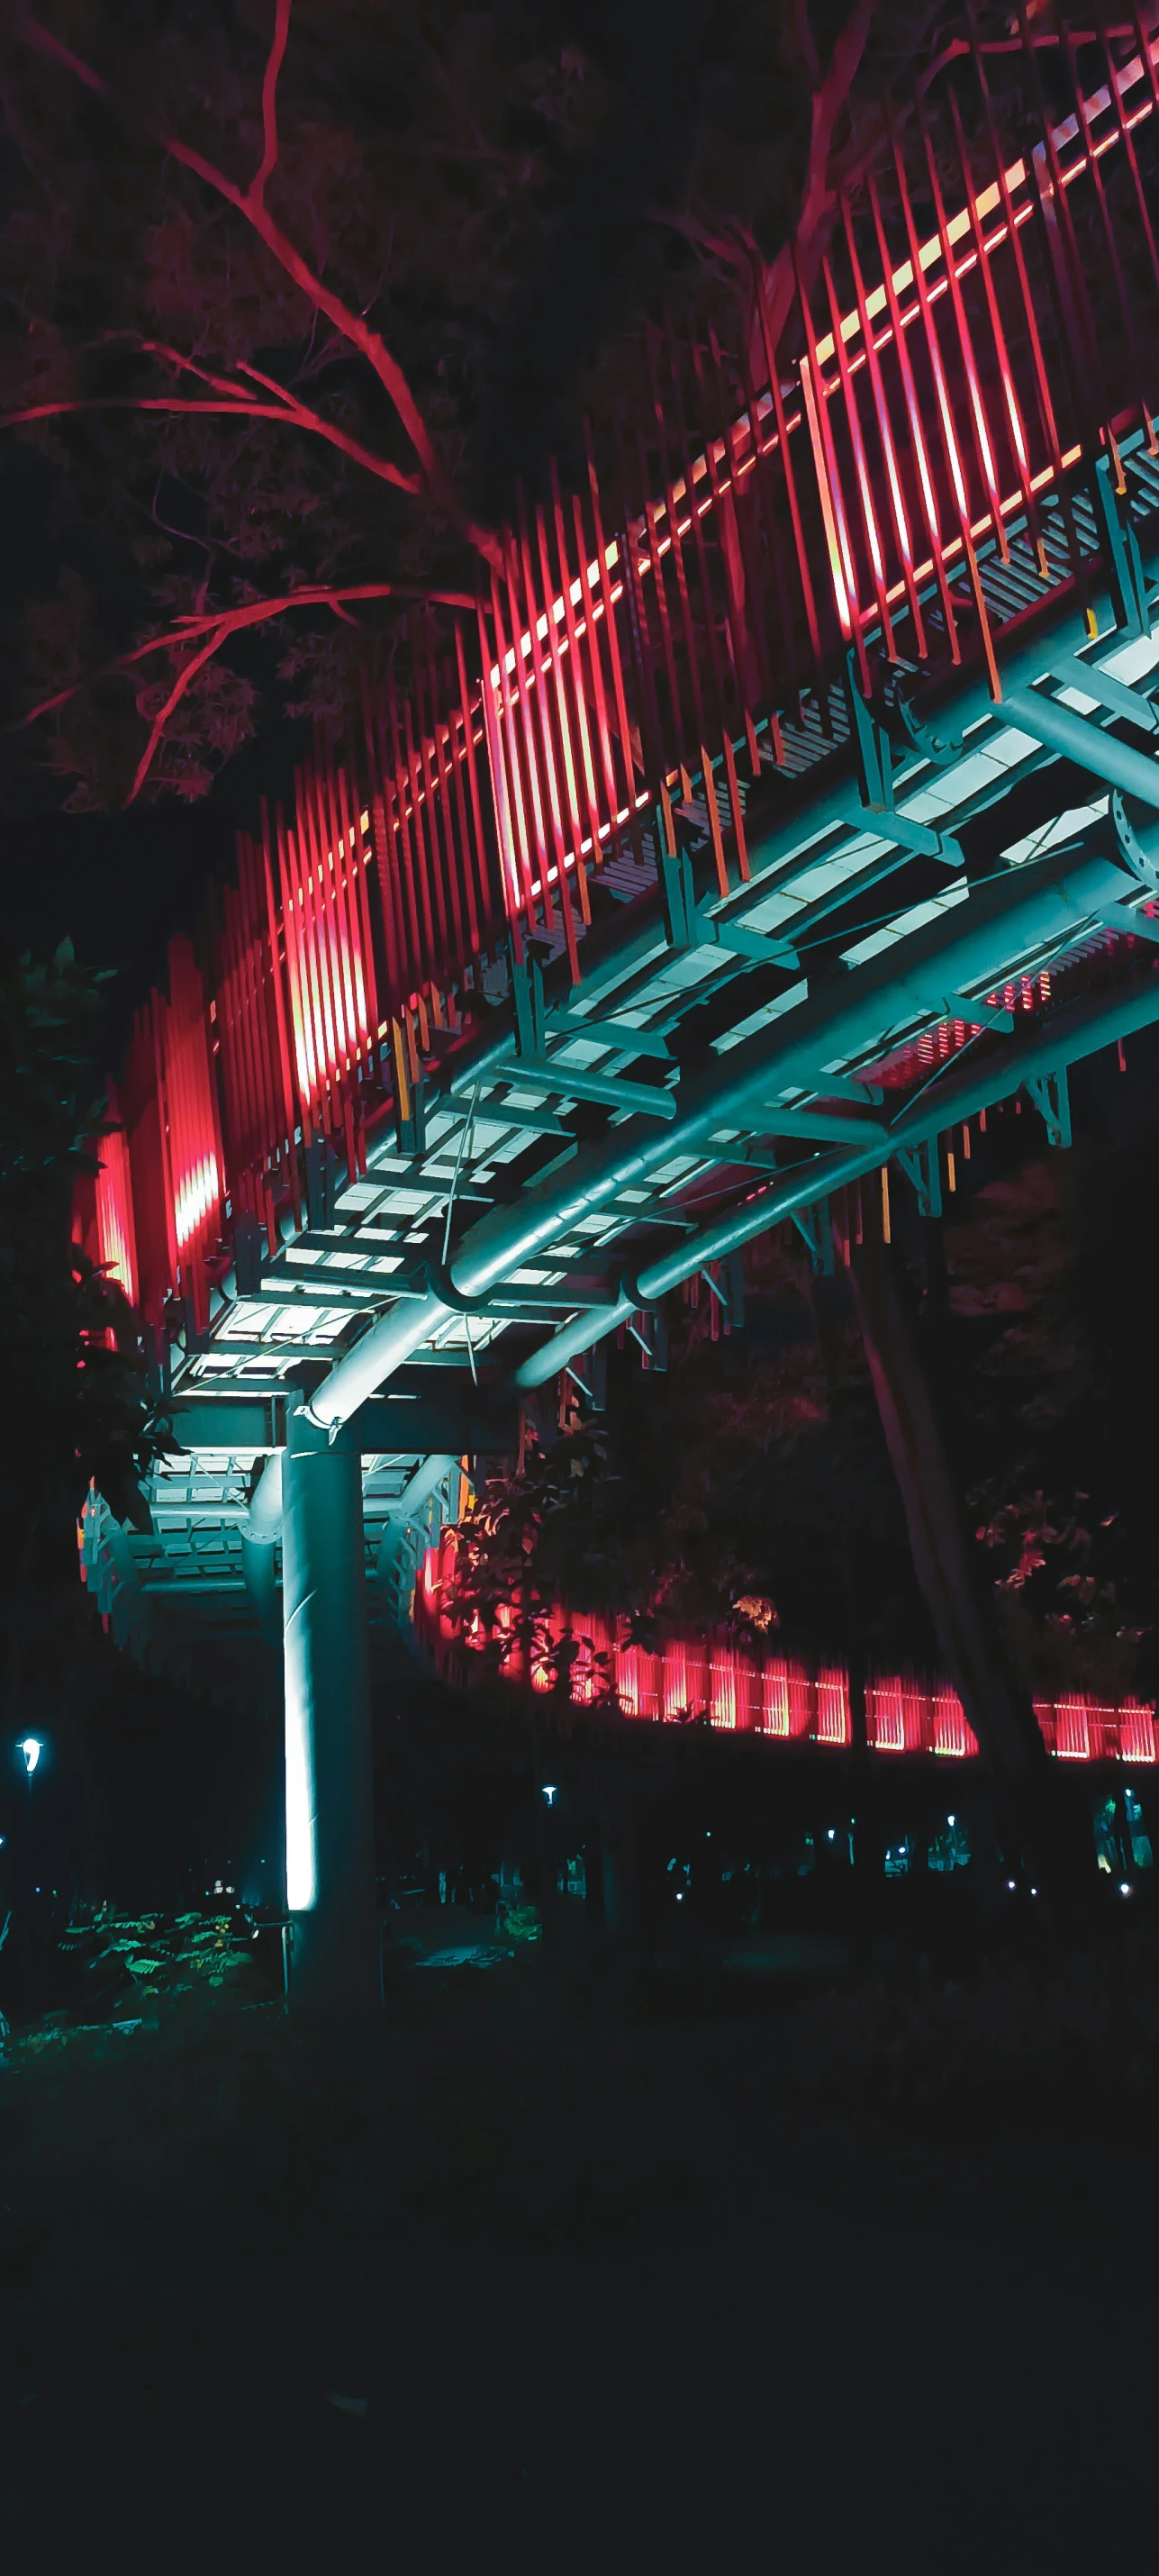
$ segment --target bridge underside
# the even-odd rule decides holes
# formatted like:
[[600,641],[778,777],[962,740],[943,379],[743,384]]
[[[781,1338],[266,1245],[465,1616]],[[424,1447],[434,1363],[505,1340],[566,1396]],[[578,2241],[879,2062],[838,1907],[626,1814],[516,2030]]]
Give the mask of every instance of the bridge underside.
[[[666,1298],[695,1276],[741,1327],[745,1243],[791,1218],[821,1268],[897,1188],[938,1216],[964,1129],[989,1107],[1022,1094],[1060,1153],[1071,1140],[1071,1069],[1159,1019],[1159,438],[1137,372],[1159,329],[1159,262],[1147,209],[1159,123],[1159,43],[1099,56],[1097,85],[1031,146],[1034,38],[1021,65],[974,48],[968,134],[956,103],[962,44],[940,56],[886,181],[905,245],[871,175],[842,213],[825,279],[832,329],[819,340],[800,278],[792,330],[769,340],[763,392],[736,355],[726,406],[674,455],[663,406],[643,465],[661,497],[621,492],[608,538],[598,484],[507,532],[470,675],[461,627],[441,671],[370,703],[361,781],[319,756],[297,783],[294,821],[242,842],[207,992],[190,943],[174,942],[168,990],[140,1018],[125,1078],[125,1138],[110,1140],[95,1202],[94,1239],[141,1309],[173,1448],[151,1471],[133,1529],[94,1494],[81,1529],[85,1577],[118,1636],[216,1691],[268,1693],[283,1643],[289,1897],[321,1992],[349,1878],[330,1808],[358,1839],[369,1757],[371,1652],[398,1652],[419,1557],[487,1458],[515,1451],[521,1408],[555,1404],[557,1384],[594,1412],[606,1401],[602,1345],[621,1330],[663,1369]],[[966,193],[950,217],[925,116],[933,100]],[[1009,160],[995,128],[991,78],[1011,81]],[[904,161],[922,144],[916,198]]]
[[734,1255],[748,1238],[793,1215],[823,1262],[849,1189],[888,1166],[936,1212],[954,1126],[1024,1087],[1057,1147],[1069,1141],[1068,1066],[1159,1017],[1152,888],[1159,880],[1159,637],[1146,632],[1159,528],[1159,472],[1139,439],[1124,456],[1142,557],[1139,617],[1115,628],[1109,598],[1097,600],[1098,638],[1073,593],[1014,629],[1003,655],[1000,703],[975,682],[859,718],[799,783],[756,784],[749,802],[748,881],[720,897],[710,823],[692,795],[642,883],[588,934],[579,989],[535,946],[495,961],[485,1034],[443,1035],[412,1097],[410,1122],[381,1123],[352,1182],[328,1147],[312,1171],[313,1211],[300,1233],[286,1216],[277,1253],[258,1247],[214,1290],[207,1327],[172,1346],[166,1395],[176,1448],[147,1478],[148,1533],[119,1526],[98,1496],[85,1516],[83,1562],[95,1599],[134,1652],[180,1665],[218,1692],[268,1691],[278,1614],[244,1547],[257,1477],[303,1400],[330,1425],[357,1415],[362,1426],[364,1543],[372,1617],[385,1638],[404,1624],[417,1558],[458,1506],[473,1461],[515,1447],[518,1403],[568,1369],[589,1406],[602,1402],[598,1342],[624,1320],[662,1367],[664,1295],[702,1271],[722,1301],[741,1293]]

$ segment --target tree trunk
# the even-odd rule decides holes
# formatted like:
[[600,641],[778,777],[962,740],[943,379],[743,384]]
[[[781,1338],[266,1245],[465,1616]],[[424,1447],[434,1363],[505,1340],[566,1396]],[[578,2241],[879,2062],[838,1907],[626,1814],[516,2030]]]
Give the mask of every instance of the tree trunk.
[[1045,1776],[1047,1756],[1031,1699],[1011,1665],[992,1603],[974,1560],[974,1547],[948,1461],[914,1321],[887,1245],[866,1225],[864,1242],[854,1252],[852,1274],[864,1344],[885,1438],[903,1502],[916,1574],[932,1621],[946,1675],[959,1696],[983,1752],[997,1777],[1018,1793]]

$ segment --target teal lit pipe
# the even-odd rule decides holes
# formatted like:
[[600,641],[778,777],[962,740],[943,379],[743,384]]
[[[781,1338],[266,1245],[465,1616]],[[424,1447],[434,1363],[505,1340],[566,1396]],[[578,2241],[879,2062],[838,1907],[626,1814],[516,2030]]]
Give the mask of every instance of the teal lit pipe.
[[1003,711],[1013,726],[1027,733],[1061,757],[1070,758],[1105,783],[1159,809],[1159,762],[1097,725],[1060,701],[1031,690],[1004,695]]
[[242,1570],[247,1591],[265,1641],[273,1649],[281,1644],[282,1626],[276,1579],[276,1544],[281,1532],[282,1502],[282,1456],[276,1449],[268,1458],[252,1496],[249,1511],[241,1533]]
[[[842,980],[818,990],[772,1031],[761,1029],[683,1091],[683,1116],[662,1128],[636,1120],[580,1154],[551,1188],[526,1191],[512,1206],[493,1209],[462,1241],[452,1267],[452,1286],[461,1297],[482,1299],[515,1266],[533,1258],[586,1216],[603,1211],[618,1191],[646,1180],[675,1153],[703,1152],[723,1124],[749,1124],[761,1098],[792,1088],[823,1091],[826,1071],[864,1058],[882,1043],[882,1030],[918,1026],[945,1011],[947,995],[991,987],[1036,954],[1079,937],[1106,904],[1134,890],[1134,881],[1105,853],[1077,853],[1072,846],[1026,867],[1024,886],[1004,875]],[[309,1417],[325,1428],[346,1420],[451,1312],[433,1290],[424,1300],[408,1299],[378,1321],[309,1398]]]
[[895,1153],[940,1134],[1009,1096],[1028,1080],[1070,1066],[1117,1040],[1159,1022],[1159,980],[1156,976],[1137,993],[1109,1004],[1082,1004],[1059,1016],[1047,1034],[973,1074],[963,1069],[936,1085],[936,1099],[915,1102],[896,1121],[884,1150],[880,1136],[860,1150],[819,1157],[795,1167],[757,1196],[645,1268],[600,1322],[592,1312],[581,1316],[526,1359],[513,1374],[512,1385],[523,1391],[541,1385],[643,1305],[651,1304],[714,1261],[728,1255],[806,1205],[811,1205],[883,1167]]

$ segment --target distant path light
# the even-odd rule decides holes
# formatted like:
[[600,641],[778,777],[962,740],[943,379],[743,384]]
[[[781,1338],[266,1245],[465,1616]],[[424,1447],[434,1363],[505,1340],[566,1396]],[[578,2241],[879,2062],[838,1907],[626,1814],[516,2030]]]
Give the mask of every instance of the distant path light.
[[23,1740],[20,1749],[25,1765],[27,1775],[30,1777],[37,1767],[43,1747],[40,1739],[30,1736]]

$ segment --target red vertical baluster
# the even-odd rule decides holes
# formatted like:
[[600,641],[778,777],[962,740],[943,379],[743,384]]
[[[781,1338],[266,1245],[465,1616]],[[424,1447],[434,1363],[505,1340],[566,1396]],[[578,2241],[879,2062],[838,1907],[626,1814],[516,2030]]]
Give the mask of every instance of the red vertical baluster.
[[434,736],[437,719],[437,699],[429,703],[424,682],[424,661],[429,650],[429,618],[422,621],[427,627],[426,638],[420,636],[420,618],[415,614],[410,621],[412,640],[412,689],[416,720],[416,747],[419,761],[426,840],[435,887],[438,924],[438,951],[437,976],[443,976],[456,943],[453,889],[453,852],[445,834],[450,815],[444,815],[438,783]]
[[344,1050],[340,1000],[336,1003],[332,979],[328,932],[328,873],[320,840],[320,814],[314,797],[312,771],[308,764],[299,775],[296,814],[304,896],[303,916],[308,938],[312,975],[318,999],[319,1025],[324,1085],[325,1124],[329,1133],[334,1123],[334,1094],[338,1072]]
[[[587,784],[591,765],[586,713],[578,657],[569,570],[565,560],[558,583],[551,561],[544,510],[536,506],[536,545],[541,592],[548,608],[556,721],[564,786],[566,790],[566,827],[572,853],[572,868],[584,925],[590,922],[586,869],[581,847],[585,818],[592,820]],[[562,615],[557,621],[553,614],[557,598]]]
[[[519,500],[519,555],[530,640],[528,682],[534,688],[535,709],[542,760],[543,792],[550,839],[545,844],[544,869],[546,881],[549,849],[554,856],[572,982],[579,980],[572,891],[566,864],[566,840],[560,800],[559,777],[552,737],[552,714],[547,671],[554,658],[554,638],[551,623],[551,601],[540,602],[536,587],[522,491]],[[542,643],[538,632],[541,622],[546,630]]]
[[926,648],[924,626],[915,582],[913,547],[900,460],[896,446],[885,385],[867,300],[848,197],[842,199],[842,216],[867,367],[886,474],[895,535],[919,656],[925,658]]
[[404,973],[398,997],[400,1002],[416,989],[424,975],[423,923],[420,914],[420,864],[412,832],[413,810],[412,785],[403,750],[397,691],[392,672],[387,681],[387,706],[393,770],[395,808],[402,851],[401,883],[406,931]]
[[868,187],[892,333],[892,342],[899,368],[927,536],[953,660],[960,662],[960,649],[953,603],[946,573],[934,471],[927,443],[907,345],[907,335],[894,279],[893,256],[887,242],[876,183],[871,176]]
[[959,525],[959,531],[987,663],[991,694],[997,702],[1001,693],[987,607],[980,578],[971,529],[969,499],[934,316],[932,312],[920,256],[920,246],[902,157],[895,134],[893,138],[894,162],[905,223],[913,277],[935,384],[942,438]]
[[1005,532],[991,432],[958,275],[957,257],[950,237],[932,140],[923,108],[919,105],[919,123],[925,152],[926,172],[934,206],[945,277],[960,355],[967,382],[975,448],[988,500],[993,531],[1004,564],[1009,564],[1009,550]]
[[[485,829],[474,738],[474,719],[471,690],[467,678],[461,621],[455,620],[455,647],[463,739],[463,750],[470,793],[471,836],[463,841],[468,857],[469,904],[475,945],[488,935],[494,915],[494,901],[491,889],[488,844]],[[479,694],[490,687],[485,668]],[[470,852],[473,845],[475,866],[470,867]]]
[[526,790],[526,806],[531,818],[544,929],[554,932],[557,926],[550,871],[551,848],[546,785],[542,772],[537,741],[538,720],[535,622],[523,589],[518,541],[513,531],[508,531],[506,547],[508,605],[515,662],[512,693]]
[[[602,734],[606,722],[597,641],[588,623],[581,641],[573,595],[573,579],[566,541],[557,471],[552,459],[552,505],[557,564],[568,649],[567,666],[574,714],[571,723],[574,764],[590,837],[592,865],[598,865],[600,853],[600,815],[585,684],[585,669],[591,669],[597,731]],[[543,512],[538,516],[545,587],[550,588],[549,561]],[[590,919],[585,874],[580,878],[585,920]],[[613,804],[610,816],[613,826],[617,807]],[[585,646],[591,659],[585,662]],[[606,751],[610,762],[610,743]]]
[[[639,850],[635,759],[625,691],[619,625],[615,612],[616,606],[590,424],[585,420],[585,436],[591,521],[595,537],[595,560],[603,609],[597,650],[606,655],[620,737],[629,830]],[[638,600],[639,582],[634,595],[629,584],[637,569],[627,529],[624,538],[617,542],[617,553],[622,544],[621,589],[629,631],[633,634],[633,596]],[[573,503],[578,546],[585,545],[579,499]],[[586,597],[587,555],[581,555],[581,577]],[[656,707],[650,663],[647,672],[647,686],[651,691],[651,706]],[[592,624],[593,641],[597,632],[597,623]],[[657,746],[659,731],[657,710]]]
[[[1120,79],[1111,55],[1105,26],[1100,26],[1100,41],[1109,90],[1114,103],[1118,133],[1130,168],[1139,219],[1147,245],[1154,284],[1159,289],[1159,249],[1152,224],[1147,196],[1142,183],[1131,125],[1124,111]],[[1150,77],[1154,106],[1159,106],[1159,89],[1156,84],[1155,65],[1149,46],[1144,42],[1142,49]],[[1149,452],[1153,455],[1159,452],[1154,416],[1149,410],[1146,423]]]
[[956,95],[951,89],[950,101],[960,166],[979,273],[983,288],[1003,393],[1012,462],[1036,552],[1041,556],[1041,530],[1026,436],[1000,310],[993,270],[993,259],[978,211],[978,194],[973,177]]
[[261,809],[263,869],[278,1054],[281,1075],[288,1176],[295,1227],[301,1228],[301,1205],[295,1129],[298,1124],[296,1066],[291,1055],[281,949],[285,945],[287,983],[290,976],[291,933],[285,922],[284,902],[282,933],[279,927],[275,892],[268,807],[263,799]]
[[799,577],[819,692],[823,687],[821,644],[816,601],[790,443],[790,435],[780,383],[779,353],[771,334],[763,271],[758,269],[755,276],[754,287],[776,424],[779,457],[783,470],[796,551]]
[[405,934],[401,916],[401,894],[393,790],[389,807],[380,730],[371,698],[368,674],[362,669],[363,718],[373,842],[377,873],[387,985],[387,1009],[396,1007],[404,989],[402,962]]
[[[679,579],[672,528],[666,525],[664,539],[660,534],[660,507],[647,496],[644,503],[645,540],[638,557],[637,595],[644,615],[647,596],[655,601],[669,701],[670,718],[661,766],[667,772],[683,758],[685,739],[685,722],[675,655],[674,637],[664,558],[669,556]],[[647,493],[648,463],[642,440],[637,440],[640,483]],[[641,630],[645,636],[649,629],[645,623]]]
[[[1080,583],[1083,578],[1083,562],[1069,489],[1062,470],[1061,448],[1050,382],[1043,351],[1034,296],[1030,286],[1017,209],[1014,204],[982,55],[974,38],[974,63],[981,95],[994,170],[1016,270],[1023,321],[1031,357],[1040,420],[1063,514],[1072,572]],[[1044,580],[1050,576],[1044,547],[1040,537],[1038,555],[1039,570]]]
[[805,336],[805,351],[800,361],[800,377],[829,555],[833,597],[843,638],[855,646],[864,690],[868,696],[870,684],[858,594],[857,576],[849,537],[846,511],[828,412],[826,381],[817,353],[817,343],[807,294],[798,269],[796,282]]
[[506,863],[513,917],[534,924],[534,903],[530,845],[511,683],[513,674],[509,674],[505,622],[498,579],[492,574],[492,618],[499,703],[496,707],[490,677],[490,652],[484,654],[484,680],[497,808],[506,824],[507,848]]
[[421,989],[437,972],[438,936],[434,905],[434,892],[421,787],[421,776],[414,738],[414,713],[412,696],[409,691],[400,704],[402,748],[420,927],[420,943],[416,958],[415,990]]
[[311,999],[305,965],[302,914],[298,899],[297,862],[292,833],[287,831],[280,807],[276,814],[276,832],[294,1063],[304,1146],[313,1141],[318,1084]]
[[[1107,255],[1115,283],[1124,332],[1131,357],[1143,427],[1153,453],[1155,441],[1151,404],[1145,387],[1148,373],[1138,341],[1133,307],[1121,261],[1117,230],[1108,206],[1100,159],[1095,149],[1075,54],[1075,40],[1068,30],[1064,38],[1074,93],[1077,119],[1087,154],[1088,166],[1099,211]],[[1144,199],[1143,210],[1153,256],[1155,247]],[[1117,102],[1118,90],[1112,76],[1110,87]]]
[[851,377],[842,324],[843,319],[834,286],[830,263],[827,257],[821,262],[843,401],[843,409],[852,452],[872,581],[888,658],[897,660],[887,595],[888,577],[864,444],[855,383]]
[[453,974],[460,970],[469,942],[462,870],[456,839],[452,781],[452,749],[450,728],[442,714],[442,696],[435,659],[433,617],[429,613],[426,622],[426,666],[431,728],[431,757],[437,776],[437,797],[442,833],[451,933],[451,951],[448,962]]

